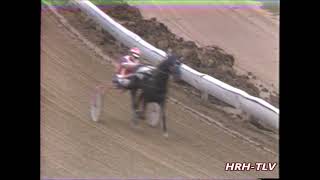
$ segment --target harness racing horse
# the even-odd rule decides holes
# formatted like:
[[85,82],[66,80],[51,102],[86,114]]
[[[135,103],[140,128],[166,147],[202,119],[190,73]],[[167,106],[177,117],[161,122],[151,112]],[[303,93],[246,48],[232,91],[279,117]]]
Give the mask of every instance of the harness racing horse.
[[[130,86],[127,87],[130,91],[132,104],[132,121],[135,126],[138,122],[139,117],[138,110],[139,103],[143,103],[143,110],[142,114],[146,113],[145,112],[145,108],[148,103],[155,103],[159,104],[161,111],[161,116],[162,120],[161,123],[164,135],[164,136],[168,136],[166,124],[165,106],[166,94],[167,96],[168,81],[171,74],[175,78],[173,79],[180,80],[181,76],[180,67],[181,63],[178,60],[176,56],[170,55],[167,59],[162,62],[154,69],[149,67],[149,69],[153,69],[149,74],[147,69],[145,71],[143,66],[138,68],[134,76],[132,76]],[[141,89],[142,91],[141,95],[137,99],[137,90]]]
[[[132,117],[131,119],[134,126],[137,125],[139,119],[141,114],[145,115],[145,108],[148,103],[156,103],[160,106],[162,119],[161,123],[163,130],[164,136],[168,136],[166,124],[165,107],[165,100],[166,100],[168,81],[171,74],[175,80],[180,80],[181,76],[180,67],[181,63],[178,60],[176,56],[170,55],[156,67],[146,65],[142,65],[138,67],[133,75],[129,77],[130,81],[129,85],[125,89],[129,90],[131,97]],[[96,87],[96,91],[91,100],[91,116],[94,121],[98,121],[101,111],[103,108],[103,98],[102,96],[108,85],[102,84]],[[143,110],[139,115],[138,107],[142,102]],[[138,90],[142,90],[140,96],[137,95]],[[113,88],[112,84],[109,88]]]

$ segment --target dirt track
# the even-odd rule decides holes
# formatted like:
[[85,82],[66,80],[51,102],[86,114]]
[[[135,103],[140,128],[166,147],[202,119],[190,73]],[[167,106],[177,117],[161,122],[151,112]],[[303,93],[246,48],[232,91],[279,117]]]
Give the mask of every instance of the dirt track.
[[[129,96],[118,92],[108,92],[105,98],[106,107],[101,121],[97,124],[89,119],[89,98],[94,86],[103,81],[110,81],[112,71],[111,66],[100,64],[97,56],[76,38],[69,33],[51,14],[47,13],[42,15],[41,56],[41,116],[41,177],[73,177],[77,178],[128,177],[229,177],[237,178],[242,177],[278,177],[278,169],[272,172],[253,171],[243,172],[224,172],[225,162],[278,162],[278,153],[273,154],[242,139],[232,136],[225,130],[213,123],[207,123],[201,120],[201,117],[184,110],[178,105],[169,103],[167,108],[168,118],[169,138],[165,139],[161,134],[160,129],[148,127],[144,122],[140,122],[140,128],[136,130],[130,127],[130,119]],[[213,119],[248,136],[274,152],[278,152],[277,138],[243,122],[234,122],[235,120],[216,109],[204,106],[186,96],[182,91],[171,87],[170,92],[171,96],[197,110],[205,113]]]

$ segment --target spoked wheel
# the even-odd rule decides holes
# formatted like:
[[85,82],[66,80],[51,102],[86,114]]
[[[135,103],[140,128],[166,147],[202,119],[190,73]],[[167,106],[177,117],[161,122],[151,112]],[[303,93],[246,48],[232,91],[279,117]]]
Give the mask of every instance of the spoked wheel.
[[103,101],[104,97],[103,99],[103,93],[98,89],[97,88],[91,99],[90,110],[92,120],[96,122],[98,121],[103,109],[104,104]]
[[155,127],[159,124],[161,115],[161,109],[159,104],[157,103],[150,103],[146,104],[145,114],[145,118],[147,122],[150,126]]

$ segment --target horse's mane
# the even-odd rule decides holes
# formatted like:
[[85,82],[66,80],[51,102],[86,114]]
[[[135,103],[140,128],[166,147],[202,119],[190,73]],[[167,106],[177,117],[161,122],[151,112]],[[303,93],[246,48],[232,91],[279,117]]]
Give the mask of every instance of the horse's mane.
[[177,58],[177,56],[173,55],[169,55],[171,56],[168,56],[166,60],[163,61],[157,65],[157,69],[161,69],[168,66],[169,68],[169,66],[174,64],[176,62]]

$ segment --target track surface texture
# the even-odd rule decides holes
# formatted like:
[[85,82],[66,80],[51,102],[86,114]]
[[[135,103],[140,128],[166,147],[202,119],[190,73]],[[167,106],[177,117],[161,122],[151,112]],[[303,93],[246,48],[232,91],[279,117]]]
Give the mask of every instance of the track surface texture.
[[[92,121],[89,112],[89,100],[94,87],[101,82],[110,81],[113,70],[110,64],[102,64],[103,59],[85,45],[64,26],[60,22],[53,14],[47,12],[42,14],[41,55],[41,177],[58,178],[97,178],[116,177],[120,178],[137,177],[186,177],[190,178],[195,177],[201,178],[216,177],[230,178],[259,177],[278,177],[278,165],[273,172],[257,171],[231,172],[224,171],[226,162],[278,162],[278,134],[262,130],[245,121],[230,115],[218,109],[214,105],[201,103],[198,99],[191,96],[177,86],[171,85],[169,91],[169,96],[178,100],[179,105],[168,100],[167,111],[169,138],[162,137],[160,128],[150,128],[144,121],[140,121],[139,126],[136,130],[130,126],[130,98],[127,93],[122,94],[117,91],[108,91],[104,99],[105,108],[98,123]],[[210,117],[210,121],[185,108],[187,106],[193,110]]]

